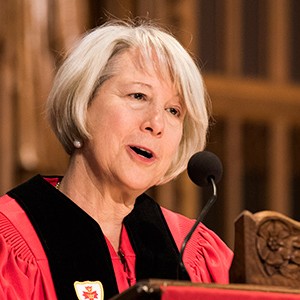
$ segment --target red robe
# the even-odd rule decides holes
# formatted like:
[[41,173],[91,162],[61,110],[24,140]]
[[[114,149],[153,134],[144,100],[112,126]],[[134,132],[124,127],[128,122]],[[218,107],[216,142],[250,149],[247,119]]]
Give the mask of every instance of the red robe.
[[[51,245],[51,239],[44,241],[43,235],[27,207],[20,199],[14,199],[13,192],[0,198],[0,299],[42,300],[47,299],[55,300],[63,288],[70,289],[74,287],[65,286],[63,280],[58,280],[55,272],[65,269],[63,260],[58,266],[52,267],[52,260],[56,263],[58,259],[52,259],[53,254],[57,249],[49,250],[47,244]],[[104,247],[111,258],[114,279],[111,281],[113,286],[115,279],[117,292],[122,292],[138,280],[149,278],[177,279],[174,271],[174,261],[167,262],[158,273],[151,269],[151,257],[154,257],[153,263],[158,262],[156,269],[160,268],[161,262],[159,256],[163,249],[159,248],[156,254],[155,242],[149,237],[149,246],[140,244],[140,239],[135,238],[140,232],[139,226],[134,225],[144,219],[144,212],[137,209],[138,213],[129,218],[125,217],[120,244],[121,259],[104,236]],[[190,280],[194,282],[205,282],[228,283],[228,274],[232,258],[232,252],[221,240],[216,234],[201,224],[197,229],[188,243],[183,258]],[[166,222],[171,238],[167,247],[172,247],[173,241],[176,248],[174,260],[182,242],[195,221],[160,207],[162,215],[162,224],[156,227],[157,221],[150,226],[147,222],[140,227],[149,226],[150,236],[152,232],[155,239],[161,234],[155,231]],[[47,178],[48,183],[43,180],[48,187],[45,186],[46,190],[53,197],[62,194],[54,188],[58,178]],[[85,242],[87,247],[94,246],[80,234],[78,238],[78,246]],[[89,266],[90,260],[90,253],[80,259],[87,264],[87,270],[92,269],[93,265]],[[35,185],[44,185],[40,177],[28,186],[34,190]],[[104,285],[104,295],[109,294],[113,295],[116,291],[106,291],[108,284]],[[143,243],[148,241],[147,235],[141,230],[142,235],[141,239]],[[69,209],[80,210],[75,204],[69,203]],[[82,218],[90,218],[82,212],[78,212]],[[41,197],[30,190],[31,197]],[[87,278],[78,278],[78,280],[91,280],[93,275]],[[41,219],[47,221],[47,216],[41,216]],[[151,215],[148,219],[157,218]],[[167,232],[161,239],[168,236]],[[15,198],[18,198],[18,193],[15,193]],[[69,218],[66,214],[66,223]],[[162,242],[158,239],[158,245]],[[57,243],[60,243],[59,236]]]

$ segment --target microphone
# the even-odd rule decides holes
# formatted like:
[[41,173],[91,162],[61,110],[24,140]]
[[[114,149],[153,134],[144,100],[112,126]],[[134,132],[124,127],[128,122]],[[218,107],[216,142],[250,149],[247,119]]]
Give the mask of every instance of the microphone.
[[183,262],[183,255],[187,244],[200,222],[202,222],[210,209],[215,202],[217,198],[217,191],[216,184],[221,180],[223,172],[223,168],[222,164],[220,160],[214,153],[207,151],[202,151],[194,154],[189,160],[187,168],[187,172],[191,180],[197,185],[203,187],[211,185],[212,186],[213,194],[207,202],[203,208],[195,223],[185,238],[181,247],[179,258],[180,259],[179,263],[181,270],[182,274],[187,274],[187,272]]
[[201,186],[208,186],[210,183],[210,178],[214,179],[215,183],[218,183],[221,179],[223,173],[223,169],[222,164],[220,160],[214,153],[207,151],[201,151],[203,152],[198,152],[193,155],[188,162],[187,171],[190,178],[196,185]]

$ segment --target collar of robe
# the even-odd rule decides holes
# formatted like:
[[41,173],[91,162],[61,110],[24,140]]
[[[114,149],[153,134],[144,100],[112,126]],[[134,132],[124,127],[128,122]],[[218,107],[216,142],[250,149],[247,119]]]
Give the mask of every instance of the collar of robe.
[[[104,291],[104,298],[108,299],[119,293],[109,251],[102,231],[98,223],[82,210],[76,204],[50,184],[39,174],[28,181],[11,190],[8,195],[16,200],[26,213],[36,232],[47,256],[54,284],[58,299],[76,299],[74,281],[101,281]],[[159,205],[146,194],[142,194],[136,200],[134,208],[130,214],[123,219],[131,243],[136,255],[136,281],[153,278],[166,279],[179,279],[190,280],[188,274],[179,274],[179,252]]]

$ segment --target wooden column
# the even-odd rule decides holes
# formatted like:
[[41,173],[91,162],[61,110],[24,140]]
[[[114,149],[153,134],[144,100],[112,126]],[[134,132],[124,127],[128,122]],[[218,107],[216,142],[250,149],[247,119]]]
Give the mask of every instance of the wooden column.
[[270,163],[269,182],[269,200],[268,207],[272,210],[280,212],[289,216],[291,212],[291,198],[289,193],[291,174],[291,164],[288,146],[289,146],[289,127],[287,122],[283,119],[274,120],[274,121],[271,125],[271,133],[270,156],[269,165]]
[[236,116],[227,120],[227,127],[225,141],[226,139],[226,151],[224,165],[225,194],[225,199],[222,200],[226,202],[224,206],[225,208],[224,215],[226,216],[225,221],[225,234],[226,240],[229,246],[233,247],[234,239],[234,221],[243,209],[243,187],[243,171],[242,140],[241,119]]
[[268,43],[268,58],[268,74],[271,80],[280,81],[280,82],[287,81],[289,77],[290,65],[289,59],[290,55],[290,49],[289,45],[291,45],[290,40],[291,36],[290,35],[289,20],[290,16],[290,1],[276,0],[268,0],[268,18],[269,22],[268,29],[268,37],[267,35]]
[[14,124],[17,121],[13,114],[15,98],[15,83],[14,79],[15,53],[15,43],[14,38],[17,32],[17,23],[10,24],[10,16],[15,13],[14,6],[9,1],[1,1],[0,4],[0,83],[0,194],[2,194],[8,189],[12,187],[14,183],[15,161],[15,157],[14,146],[16,139]]
[[236,76],[241,74],[242,64],[242,0],[228,0],[225,4],[225,22],[226,22],[224,31],[225,39],[225,65],[226,73],[232,76]]

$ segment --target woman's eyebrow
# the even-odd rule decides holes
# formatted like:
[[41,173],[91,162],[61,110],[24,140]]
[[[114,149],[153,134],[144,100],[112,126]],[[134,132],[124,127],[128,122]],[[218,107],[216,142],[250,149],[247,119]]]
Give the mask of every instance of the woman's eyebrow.
[[129,84],[133,84],[138,85],[145,86],[149,88],[153,89],[152,85],[150,84],[138,81],[132,81],[130,82],[129,83]]

